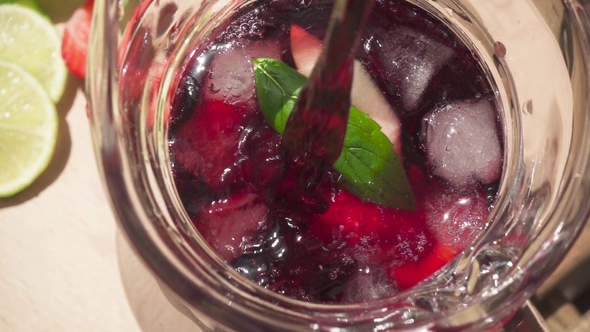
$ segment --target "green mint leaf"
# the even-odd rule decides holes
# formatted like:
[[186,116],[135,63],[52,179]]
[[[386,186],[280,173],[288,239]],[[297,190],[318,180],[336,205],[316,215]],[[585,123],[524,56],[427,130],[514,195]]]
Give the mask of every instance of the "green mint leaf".
[[[343,149],[339,158],[334,164],[334,168],[342,174],[345,180],[344,186],[350,191],[363,200],[367,200],[389,207],[404,209],[415,209],[415,200],[400,157],[396,154],[390,141],[381,131],[381,127],[366,114],[355,108],[351,107],[347,129],[343,144]],[[259,58],[253,60],[257,96],[264,116],[275,130],[283,134],[288,117],[294,106],[298,94],[306,79],[305,77],[284,63],[274,59]]]
[[[257,96],[263,113],[267,120],[275,130],[282,134],[284,130],[286,122],[296,99],[297,94],[305,82],[306,78],[281,61],[275,59],[259,58],[253,60]],[[291,105],[291,109],[282,109],[287,105]]]
[[399,156],[394,152],[392,144],[386,135],[381,132],[381,127],[365,113],[355,108],[351,107],[342,153],[333,166],[346,178],[345,187],[361,199],[370,201],[390,207],[404,209],[415,209],[415,202],[412,190]]

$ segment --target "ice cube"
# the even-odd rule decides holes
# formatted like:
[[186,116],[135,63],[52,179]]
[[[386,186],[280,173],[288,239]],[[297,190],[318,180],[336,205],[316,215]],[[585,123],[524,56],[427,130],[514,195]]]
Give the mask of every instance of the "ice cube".
[[382,269],[372,269],[368,267],[362,271],[359,271],[349,279],[345,286],[344,293],[345,301],[350,302],[364,302],[389,296],[394,294],[397,290],[395,284],[390,280]]
[[223,48],[216,54],[212,62],[210,72],[207,76],[204,83],[204,89],[205,99],[224,100],[230,104],[234,104],[244,102],[248,103],[255,99],[255,84],[253,68],[251,60],[260,57],[280,59],[281,52],[278,42],[274,41],[256,41],[241,45],[241,44]]
[[253,237],[258,229],[262,226],[265,220],[268,209],[258,195],[244,191],[233,196],[216,201],[204,208],[197,224],[197,227],[204,238],[222,258],[230,263],[242,254],[243,248]]
[[434,174],[442,177],[457,186],[469,185],[477,181],[484,183],[490,183],[498,179],[501,173],[502,161],[501,149],[496,124],[495,112],[491,102],[485,99],[455,102],[443,105],[426,115],[423,124],[423,132],[425,138],[427,157],[433,168]]
[[424,33],[405,27],[400,27],[390,32],[378,32],[374,45],[378,45],[378,55],[385,68],[385,75],[393,84],[399,86],[402,104],[407,112],[412,112],[419,107],[422,97],[432,78],[445,64],[449,63],[455,54],[452,49],[436,41]]
[[485,226],[489,212],[485,195],[480,191],[474,188],[466,188],[468,189],[455,190],[435,191],[428,196],[424,204],[427,224],[437,240],[441,243],[458,251],[460,251],[471,245]]

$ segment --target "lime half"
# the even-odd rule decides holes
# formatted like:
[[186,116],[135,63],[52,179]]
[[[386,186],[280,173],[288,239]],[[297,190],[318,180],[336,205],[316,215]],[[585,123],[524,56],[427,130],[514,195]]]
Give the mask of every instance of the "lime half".
[[57,113],[54,105],[42,85],[32,76],[18,66],[0,61],[0,197],[10,196],[20,191],[29,185],[44,171],[52,157],[57,138],[58,122]]
[[0,60],[18,65],[31,74],[40,82],[53,101],[58,101],[64,90],[67,77],[67,70],[61,56],[61,38],[52,22],[34,10],[18,4],[1,4],[0,9]]

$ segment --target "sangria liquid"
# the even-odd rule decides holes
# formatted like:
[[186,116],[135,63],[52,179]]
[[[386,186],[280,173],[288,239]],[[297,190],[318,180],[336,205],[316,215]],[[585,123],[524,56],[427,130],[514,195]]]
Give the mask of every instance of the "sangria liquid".
[[[415,208],[393,208],[366,201],[344,188],[342,175],[334,169],[328,170],[313,194],[295,199],[275,190],[285,178],[281,178],[281,135],[270,125],[260,109],[252,59],[274,58],[301,72],[301,41],[323,40],[332,9],[330,1],[277,0],[256,2],[236,12],[195,49],[188,54],[173,95],[169,121],[169,149],[174,181],[180,198],[195,227],[214,250],[237,271],[262,287],[296,299],[327,303],[359,302],[389,296],[420,283],[435,273],[473,242],[486,225],[489,212],[493,206],[501,173],[503,150],[501,117],[493,87],[485,74],[484,65],[474,52],[444,24],[423,9],[404,1],[376,0],[357,55],[358,62],[370,79],[369,90],[374,87],[388,106],[377,110],[361,110],[375,116],[400,157],[415,200]],[[305,34],[303,39],[293,39],[294,32]]]

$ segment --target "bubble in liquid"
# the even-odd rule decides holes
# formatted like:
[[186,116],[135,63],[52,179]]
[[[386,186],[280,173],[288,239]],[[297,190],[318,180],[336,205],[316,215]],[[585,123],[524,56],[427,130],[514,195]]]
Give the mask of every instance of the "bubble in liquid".
[[353,302],[364,302],[386,297],[391,295],[397,292],[397,288],[393,282],[388,277],[383,269],[368,267],[358,271],[349,279],[344,288],[344,297],[346,301]]
[[213,83],[209,85],[209,91],[211,94],[215,94],[219,93],[221,89],[214,84]]
[[331,280],[336,280],[338,277],[338,270],[336,269],[332,270],[328,273],[328,278]]

